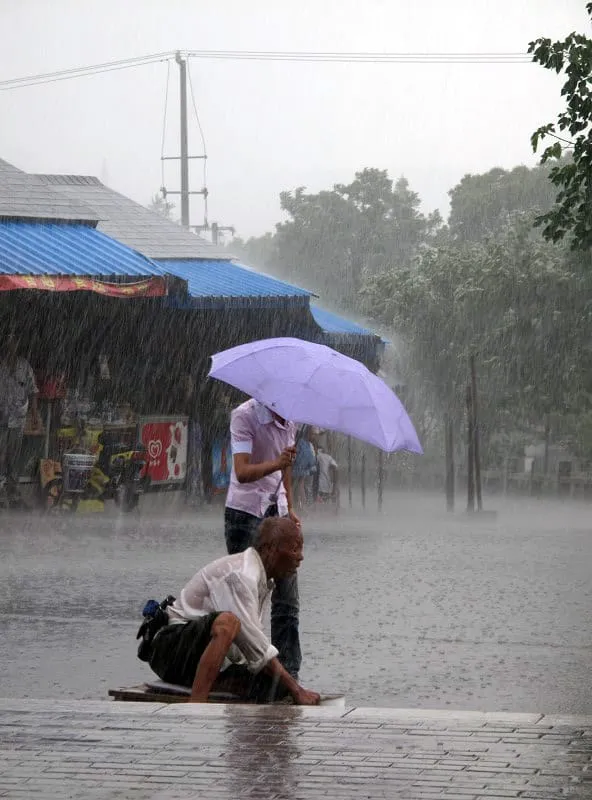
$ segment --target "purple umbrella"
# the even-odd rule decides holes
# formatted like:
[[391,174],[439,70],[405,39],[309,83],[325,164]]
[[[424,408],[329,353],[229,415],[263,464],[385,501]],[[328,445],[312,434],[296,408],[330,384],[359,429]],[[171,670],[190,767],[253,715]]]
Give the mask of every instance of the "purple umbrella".
[[413,425],[399,399],[385,383],[359,362],[328,347],[294,338],[276,338],[257,341],[238,346],[213,355],[209,376],[229,384],[254,398],[286,419],[299,423],[310,424],[347,434],[372,444],[386,451],[405,450],[421,454],[423,452]]

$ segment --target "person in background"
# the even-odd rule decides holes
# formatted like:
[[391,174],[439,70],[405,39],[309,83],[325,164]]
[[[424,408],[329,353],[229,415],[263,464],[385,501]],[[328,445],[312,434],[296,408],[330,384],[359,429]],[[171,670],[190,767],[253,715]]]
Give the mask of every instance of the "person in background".
[[4,485],[9,499],[18,499],[18,467],[27,415],[30,408],[32,429],[39,430],[41,426],[37,403],[38,390],[33,371],[27,360],[18,354],[19,342],[13,332],[9,332],[0,353],[0,483]]
[[[296,454],[296,426],[254,399],[250,399],[232,410],[230,427],[232,460],[232,467],[225,509],[225,537],[228,554],[239,553],[251,546],[260,523],[264,518],[272,516],[288,517],[299,527],[300,521],[294,510],[292,487],[292,468]],[[280,661],[293,678],[297,679],[301,663],[301,653],[299,631],[299,598],[297,577],[295,573],[276,580],[272,597],[271,620],[271,641],[278,651]]]
[[300,509],[306,505],[308,499],[307,494],[307,481],[311,480],[317,468],[316,461],[316,456],[313,446],[309,440],[310,430],[309,426],[304,426],[299,437],[296,448],[296,455],[292,469],[292,475],[294,483],[294,497],[296,506]]
[[324,501],[331,500],[336,501],[338,494],[338,465],[331,455],[325,451],[322,447],[319,447],[317,457],[319,480],[319,498]]

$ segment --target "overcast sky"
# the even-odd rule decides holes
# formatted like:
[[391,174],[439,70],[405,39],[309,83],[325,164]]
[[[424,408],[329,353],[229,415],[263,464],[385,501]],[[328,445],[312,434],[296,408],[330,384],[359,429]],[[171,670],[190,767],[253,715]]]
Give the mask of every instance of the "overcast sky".
[[[447,192],[465,173],[535,162],[529,143],[530,132],[553,117],[561,107],[558,78],[536,65],[325,64],[192,60],[191,71],[209,156],[210,221],[235,226],[242,236],[262,234],[280,219],[278,192],[303,184],[313,191],[351,180],[355,171],[365,167],[386,168],[394,178],[404,173],[428,210],[437,207],[446,212]],[[291,0],[28,0],[0,0],[0,80],[174,49],[392,52],[524,52],[530,40],[540,35],[561,38],[574,29],[590,33],[584,0]],[[114,188],[145,204],[161,184],[161,147],[167,67],[165,63],[0,93],[0,157],[27,171],[95,174]],[[166,154],[178,154],[178,69],[170,65],[169,109],[167,119]],[[197,126],[191,115],[190,152],[202,153]],[[166,186],[178,189],[178,170],[170,162],[166,169]],[[203,214],[201,198],[192,199],[192,223],[201,223]],[[192,170],[192,189],[202,188],[201,171],[197,161]]]

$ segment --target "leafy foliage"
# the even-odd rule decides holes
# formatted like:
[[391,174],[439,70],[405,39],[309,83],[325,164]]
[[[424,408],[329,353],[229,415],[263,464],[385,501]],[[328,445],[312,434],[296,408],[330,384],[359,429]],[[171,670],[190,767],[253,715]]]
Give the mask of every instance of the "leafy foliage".
[[458,416],[463,406],[463,391],[468,379],[468,358],[474,352],[480,368],[484,419],[491,429],[540,423],[546,414],[571,412],[587,403],[591,365],[587,331],[590,325],[589,297],[592,281],[587,265],[559,246],[548,243],[533,234],[530,214],[512,214],[503,230],[482,242],[461,245],[450,243],[423,251],[413,264],[392,269],[369,278],[363,290],[367,311],[384,324],[391,325],[406,341],[412,365],[419,372],[435,403]]
[[[400,178],[394,185],[386,170],[366,169],[357,173],[349,185],[340,184],[316,194],[306,193],[304,186],[280,194],[281,209],[289,219],[276,225],[276,234],[250,240],[243,245],[242,254],[251,261],[317,293],[326,301],[345,309],[356,307],[364,276],[390,268],[395,264],[410,264],[421,246],[432,240],[441,224],[439,213],[424,215],[419,208],[419,196],[411,190],[406,179]],[[241,244],[234,242],[232,251],[240,250]]]
[[[530,43],[528,51],[533,54],[533,61],[558,74],[564,73],[565,79],[561,92],[566,101],[566,109],[559,114],[556,122],[548,123],[540,127],[532,134],[531,141],[533,149],[536,153],[540,144],[549,137],[554,140],[542,150],[541,163],[559,160],[567,153],[570,157],[553,167],[550,172],[550,180],[559,189],[554,207],[539,217],[536,224],[542,225],[545,238],[555,242],[562,240],[569,233],[572,237],[572,246],[588,249],[592,246],[592,113],[592,39],[573,32],[565,40],[553,42],[548,38],[540,38]],[[592,19],[592,1],[585,8]]]
[[449,230],[454,240],[460,242],[476,242],[494,234],[506,226],[510,215],[514,212],[534,211],[538,213],[550,211],[555,201],[557,191],[549,179],[550,168],[546,166],[530,169],[524,166],[519,166],[509,171],[499,168],[493,169],[483,174],[465,175],[459,183],[449,191],[450,201]]

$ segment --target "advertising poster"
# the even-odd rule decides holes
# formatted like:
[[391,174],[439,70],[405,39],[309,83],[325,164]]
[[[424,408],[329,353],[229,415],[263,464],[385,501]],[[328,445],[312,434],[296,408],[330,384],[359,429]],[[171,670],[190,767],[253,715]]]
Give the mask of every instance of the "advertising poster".
[[147,451],[148,460],[147,473],[150,477],[153,484],[172,483],[179,483],[184,482],[187,474],[188,430],[188,419],[172,418],[145,418],[140,421],[140,438]]

